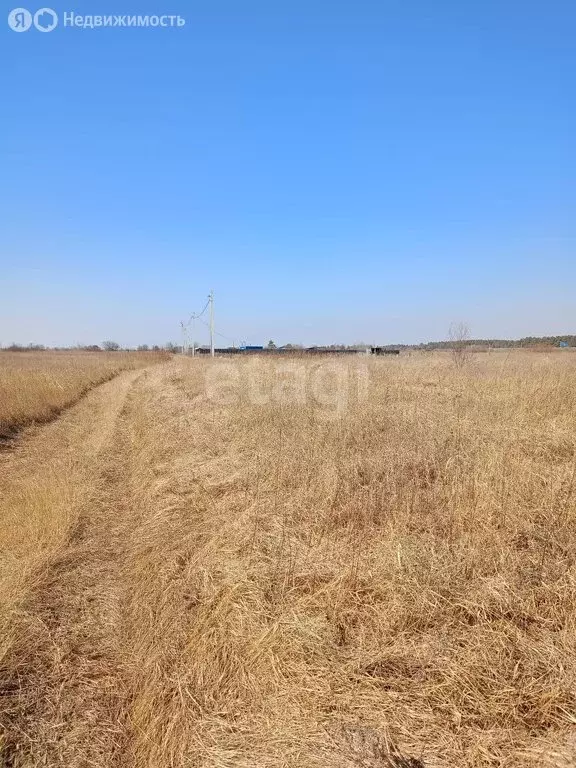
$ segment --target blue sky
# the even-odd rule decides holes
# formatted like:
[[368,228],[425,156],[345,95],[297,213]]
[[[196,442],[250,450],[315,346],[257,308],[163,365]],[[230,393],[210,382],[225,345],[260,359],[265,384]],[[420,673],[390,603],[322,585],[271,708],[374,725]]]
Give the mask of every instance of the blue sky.
[[576,332],[576,5],[568,0],[549,4],[512,0],[205,0],[171,3],[105,1],[51,6],[60,14],[182,14],[187,25],[174,29],[57,29],[44,35],[33,28],[17,35],[2,21],[0,225],[0,342],[97,343],[109,337],[128,345],[179,340],[179,320],[203,306],[210,287],[215,290],[216,328],[227,337],[252,343],[411,342],[445,338],[452,320],[465,320],[476,338]]

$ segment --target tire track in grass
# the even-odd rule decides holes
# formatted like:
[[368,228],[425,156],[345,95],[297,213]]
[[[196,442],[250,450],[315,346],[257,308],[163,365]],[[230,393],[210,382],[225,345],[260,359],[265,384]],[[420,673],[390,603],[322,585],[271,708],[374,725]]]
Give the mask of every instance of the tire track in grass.
[[[121,752],[123,731],[120,720],[125,694],[120,660],[120,602],[118,574],[130,525],[127,500],[124,493],[125,459],[123,437],[127,398],[137,379],[147,374],[137,371],[118,379],[104,396],[104,402],[86,403],[79,424],[73,420],[56,431],[60,450],[67,444],[68,457],[55,457],[56,469],[64,470],[68,460],[78,453],[84,471],[73,472],[69,481],[86,485],[79,497],[75,518],[69,529],[67,538],[48,561],[35,571],[32,591],[13,615],[8,627],[11,641],[2,664],[0,694],[3,699],[0,712],[4,735],[0,748],[3,765],[18,768],[40,765],[112,766]],[[82,420],[96,418],[88,428]],[[48,443],[46,436],[40,435],[39,442]]]

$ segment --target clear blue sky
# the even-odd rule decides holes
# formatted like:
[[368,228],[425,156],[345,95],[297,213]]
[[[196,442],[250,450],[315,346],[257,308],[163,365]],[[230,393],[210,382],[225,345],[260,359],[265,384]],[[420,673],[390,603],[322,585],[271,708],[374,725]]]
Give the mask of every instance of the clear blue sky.
[[181,13],[187,22],[183,29],[63,29],[15,34],[2,19],[0,226],[0,342],[97,343],[109,337],[127,345],[179,340],[179,320],[203,306],[210,287],[215,290],[217,328],[229,337],[254,343],[409,342],[445,338],[451,320],[467,320],[473,335],[506,337],[576,332],[576,11],[574,0],[435,0],[202,0],[163,2],[104,1],[51,6],[80,14]]

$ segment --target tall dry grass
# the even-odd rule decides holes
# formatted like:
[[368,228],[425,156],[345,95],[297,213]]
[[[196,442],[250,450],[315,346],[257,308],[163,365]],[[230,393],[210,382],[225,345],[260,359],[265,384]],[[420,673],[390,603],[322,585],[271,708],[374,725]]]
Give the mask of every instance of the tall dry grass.
[[[158,395],[140,415],[140,429],[149,430],[136,463],[138,505],[151,510],[128,568],[134,591],[127,625],[133,629],[136,690],[131,719],[135,727],[134,765],[336,766],[369,763],[378,735],[390,729],[409,753],[432,765],[523,765],[540,737],[565,738],[576,716],[574,475],[576,411],[574,359],[560,357],[534,362],[518,355],[483,360],[460,372],[441,357],[373,362],[369,400],[326,422],[310,402],[301,407],[259,406],[214,407],[197,400],[185,420],[179,396]],[[362,727],[370,744],[352,754],[343,735]],[[193,396],[201,387],[192,374],[182,374],[176,386]],[[166,416],[152,425],[145,414],[161,410]]]
[[120,371],[142,367],[162,358],[162,354],[144,353],[52,352],[17,352],[1,351],[0,356],[0,438],[9,436],[19,429],[33,422],[47,422],[93,387],[117,375]]
[[[575,569],[576,365],[572,356],[509,354],[480,355],[460,369],[442,354],[369,361],[369,398],[358,403],[352,397],[330,418],[313,396],[291,406],[261,397],[257,404],[240,371],[231,385],[238,397],[227,404],[206,398],[207,384],[231,375],[225,360],[175,360],[136,381],[108,449],[108,461],[118,468],[113,483],[86,507],[84,525],[62,563],[74,562],[77,584],[86,584],[89,555],[109,540],[107,574],[100,584],[107,613],[94,613],[66,570],[50,571],[49,589],[38,588],[7,664],[20,660],[20,685],[34,701],[10,732],[10,755],[18,748],[22,764],[119,765],[135,768],[383,768],[387,767],[576,766],[576,573]],[[67,592],[64,622],[78,623],[73,633],[53,624],[48,603]],[[276,362],[265,361],[259,371],[260,394],[279,390]],[[16,735],[25,722],[27,739]],[[355,360],[333,363],[347,369]]]

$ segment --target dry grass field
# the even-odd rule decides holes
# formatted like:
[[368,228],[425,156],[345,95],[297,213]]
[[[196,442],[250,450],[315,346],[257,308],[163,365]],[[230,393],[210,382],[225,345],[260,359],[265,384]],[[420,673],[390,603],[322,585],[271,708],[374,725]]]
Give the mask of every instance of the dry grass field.
[[435,768],[576,766],[576,355],[512,353],[474,355],[459,368],[444,354],[402,356],[396,359],[268,361],[181,359],[119,374],[0,457],[0,716],[3,728],[0,757],[6,767],[63,766],[70,768]]
[[128,353],[59,352],[17,352],[1,351],[0,356],[0,438],[10,436],[16,431],[33,422],[44,422],[48,421],[96,385],[113,377],[123,370],[137,368],[151,363],[152,354]]

